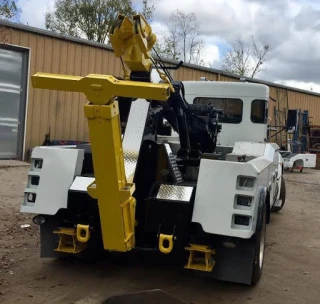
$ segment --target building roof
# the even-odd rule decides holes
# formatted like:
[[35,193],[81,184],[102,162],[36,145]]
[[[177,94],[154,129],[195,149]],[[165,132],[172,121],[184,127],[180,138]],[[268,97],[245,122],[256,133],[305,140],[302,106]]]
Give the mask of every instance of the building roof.
[[[56,38],[73,42],[92,46],[105,49],[109,51],[114,51],[109,45],[72,36],[55,32],[18,23],[15,23],[3,20],[0,20],[0,25],[1,25],[21,30],[31,32],[37,34]],[[183,66],[189,68],[211,73],[219,74],[225,76],[237,79],[242,79],[246,81],[254,83],[258,83],[279,88],[287,89],[293,91],[307,94],[316,96],[320,96],[320,93],[315,92],[301,89],[272,82],[254,78],[242,76],[220,70],[197,65],[188,63],[183,63]],[[178,64],[178,61],[162,58],[163,61],[170,64]]]

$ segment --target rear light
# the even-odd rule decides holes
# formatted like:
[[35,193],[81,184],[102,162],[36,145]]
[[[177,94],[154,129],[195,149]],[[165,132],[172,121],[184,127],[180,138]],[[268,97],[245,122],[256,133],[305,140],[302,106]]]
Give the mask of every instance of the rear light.
[[43,165],[43,159],[33,159],[32,162],[32,166],[33,170],[37,170],[35,171],[42,169]]
[[27,202],[30,203],[35,203],[36,198],[36,194],[34,193],[28,193],[27,196]]
[[250,190],[250,191],[254,189],[256,183],[256,179],[255,177],[245,176],[238,176],[237,179],[236,186],[237,190]]
[[237,242],[236,238],[234,238],[226,237],[222,242],[222,244],[225,248],[232,249],[236,248],[238,246],[238,242]]
[[247,207],[251,207],[252,205],[253,198],[249,196],[247,196],[237,195],[236,198],[236,205],[239,206]]
[[31,185],[39,185],[40,176],[31,176]]
[[252,217],[249,216],[239,215],[235,215],[234,220],[234,224],[237,225],[245,226],[249,226],[250,222],[250,218]]
[[45,223],[45,217],[41,215],[36,215],[38,216],[33,217],[33,223],[37,225],[41,225]]
[[254,187],[255,179],[254,177],[239,176],[238,179],[238,185],[239,187],[248,188],[252,188]]

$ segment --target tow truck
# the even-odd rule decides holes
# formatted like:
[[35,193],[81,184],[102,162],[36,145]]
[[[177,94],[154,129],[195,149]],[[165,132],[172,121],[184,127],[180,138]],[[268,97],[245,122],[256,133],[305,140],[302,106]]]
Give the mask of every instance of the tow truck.
[[[79,256],[99,251],[120,252],[151,250],[167,256],[178,256],[186,271],[194,271],[217,279],[251,285],[257,284],[262,274],[266,233],[266,225],[270,220],[271,211],[281,211],[285,201],[285,185],[283,177],[283,162],[277,145],[267,141],[267,113],[269,88],[260,84],[201,81],[174,81],[161,60],[157,61],[150,54],[156,40],[156,36],[142,14],[131,17],[120,15],[109,37],[115,56],[122,58],[124,74],[122,80],[111,75],[90,74],[86,76],[62,75],[39,73],[31,76],[33,88],[85,93],[88,101],[83,110],[88,122],[90,143],[70,146],[38,146],[33,149],[27,183],[20,212],[36,214],[32,220],[40,227],[40,257]],[[151,82],[151,74],[156,71],[161,81]]]

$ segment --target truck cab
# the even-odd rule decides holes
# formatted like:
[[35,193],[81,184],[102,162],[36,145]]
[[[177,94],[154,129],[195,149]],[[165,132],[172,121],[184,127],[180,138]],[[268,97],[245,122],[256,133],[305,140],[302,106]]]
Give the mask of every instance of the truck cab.
[[[190,104],[210,104],[223,111],[224,115],[219,121],[222,126],[223,131],[218,134],[217,148],[216,150],[224,159],[226,154],[231,152],[236,142],[252,142],[261,143],[266,142],[268,135],[268,110],[269,88],[268,86],[261,84],[238,82],[196,81],[183,81],[185,92],[185,99]],[[173,144],[178,140],[178,134],[173,131],[170,137],[164,136],[163,139],[167,140]]]
[[185,93],[185,97],[188,103],[193,104],[211,104],[223,111],[224,115],[219,121],[222,125],[223,132],[220,132],[218,136],[218,145],[227,147],[234,146],[236,141],[245,141],[264,142],[267,136],[268,101],[269,95],[269,90],[268,86],[260,84],[226,82],[204,81],[184,81]]

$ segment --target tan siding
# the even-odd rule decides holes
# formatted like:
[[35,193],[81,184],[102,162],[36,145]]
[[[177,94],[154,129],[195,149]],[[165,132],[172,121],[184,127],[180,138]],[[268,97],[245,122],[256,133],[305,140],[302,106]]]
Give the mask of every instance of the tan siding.
[[[86,102],[86,99],[84,95],[81,95],[78,111],[78,115],[80,119],[79,127],[78,132],[78,139],[81,140],[89,140],[88,133],[87,124],[86,120],[84,116],[84,112],[83,107]],[[87,75],[89,70],[89,60],[88,62],[90,47],[83,45],[82,57],[81,60],[82,62],[81,67],[81,71],[80,75],[83,76]]]
[[[40,128],[39,129],[39,139],[37,140],[44,140],[44,135],[49,131],[47,126],[51,126],[52,118],[54,123],[54,117],[51,116],[50,109],[50,103],[54,103],[52,94],[53,93],[48,90],[44,90],[42,95],[42,99],[40,100],[41,106]],[[44,42],[44,54],[41,53],[41,56],[43,56],[43,70],[46,71],[52,71],[53,46],[52,39],[45,39]]]
[[[63,135],[67,136],[66,135],[67,130],[64,124],[65,123],[65,119],[64,115],[66,111],[67,92],[58,91],[56,102],[56,130],[55,134],[52,134],[52,138],[59,139],[64,139]],[[66,65],[67,61],[67,42],[63,41],[61,41],[60,48],[60,55],[57,64],[59,67],[59,74],[68,74]]]
[[274,114],[276,105],[276,103],[277,102],[273,101],[277,99],[276,92],[276,88],[272,87],[270,87],[269,90],[269,97],[273,98],[271,99],[269,99],[268,112],[268,116],[269,116],[271,120],[271,124],[275,125],[275,118]]
[[[97,47],[69,41],[12,28],[7,28],[7,43],[31,48],[30,67],[30,76],[37,72],[45,72],[78,75],[84,76],[90,73],[98,73],[122,76],[122,67],[119,58],[115,58],[112,51]],[[51,138],[62,139],[89,140],[87,124],[83,111],[83,106],[87,100],[83,94],[56,91],[34,90],[31,83],[29,89],[26,140],[26,150],[42,143],[50,126]],[[309,111],[313,124],[320,125],[320,96],[314,96],[302,92],[298,92],[288,89],[289,108],[295,108]],[[239,81],[239,79],[209,71],[187,67],[182,67],[178,70],[171,70],[173,78],[177,80],[199,80],[201,76],[214,81]],[[270,86],[270,96],[278,102],[269,101],[269,116],[274,124],[275,120],[274,113],[274,108],[285,104],[286,89]]]
[[[49,108],[49,120],[48,124],[50,128],[50,134],[52,138],[56,138],[57,131],[58,113],[58,106],[57,108],[59,94],[61,94],[57,91],[53,91],[49,93],[51,98]],[[59,63],[61,51],[61,41],[57,39],[51,39],[53,52],[52,53],[52,66],[51,64],[52,73],[58,74],[59,72]]]

